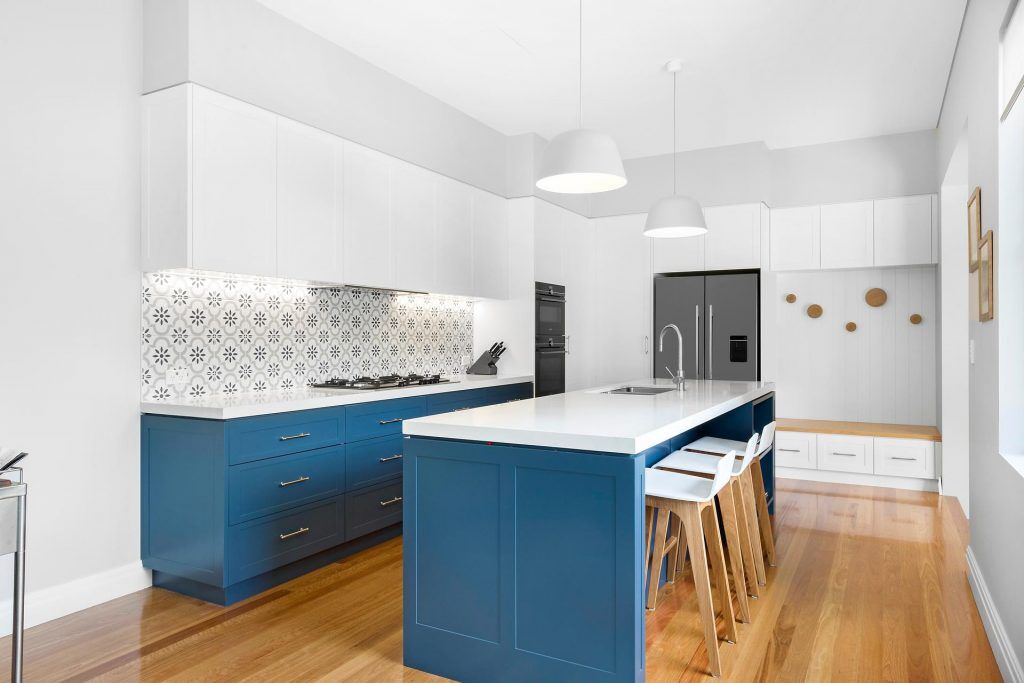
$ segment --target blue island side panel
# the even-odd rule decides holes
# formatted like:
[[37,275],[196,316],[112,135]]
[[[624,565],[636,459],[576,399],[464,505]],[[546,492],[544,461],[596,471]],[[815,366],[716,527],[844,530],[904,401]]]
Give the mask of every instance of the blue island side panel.
[[629,456],[413,437],[406,439],[404,470],[404,657],[405,665],[462,681],[641,681],[644,677],[642,544],[643,526],[643,469],[648,453]]

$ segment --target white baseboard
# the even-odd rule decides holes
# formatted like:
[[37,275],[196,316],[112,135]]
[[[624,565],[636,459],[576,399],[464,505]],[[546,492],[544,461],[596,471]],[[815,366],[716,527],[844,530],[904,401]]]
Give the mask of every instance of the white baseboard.
[[991,646],[1004,680],[1011,683],[1024,683],[1024,669],[1014,650],[971,547],[969,545],[966,553],[968,569],[968,580]]
[[930,492],[938,492],[938,482],[935,480],[868,474],[828,471],[776,466],[775,474],[778,479],[793,479],[829,483],[849,484]]
[[[28,592],[25,601],[26,608],[25,623],[27,628],[50,621],[152,586],[151,572],[143,568],[140,560],[129,564],[46,588]],[[0,636],[5,636],[11,633],[12,600],[8,598],[0,602]]]

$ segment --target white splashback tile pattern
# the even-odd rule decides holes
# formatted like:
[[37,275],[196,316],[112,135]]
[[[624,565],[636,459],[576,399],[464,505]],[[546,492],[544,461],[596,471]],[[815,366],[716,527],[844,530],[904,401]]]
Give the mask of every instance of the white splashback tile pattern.
[[[142,275],[142,397],[147,400],[167,400],[257,391],[290,390],[330,378],[417,372],[461,373],[473,348],[473,302],[460,298],[341,288],[315,288],[278,281],[159,272]],[[181,382],[168,382],[167,370],[174,368],[184,375]]]
[[[776,274],[776,343],[778,351],[777,393],[777,414],[783,417],[936,425],[937,380],[936,339],[938,325],[936,301],[936,270],[935,266]],[[875,286],[888,292],[886,305],[874,309],[866,304],[864,294]],[[805,311],[812,302],[821,305],[825,311],[819,319],[810,319]],[[913,312],[924,316],[919,326],[908,321]],[[784,300],[788,293],[796,294],[798,300],[791,305]],[[856,322],[856,332],[845,331],[846,322]]]

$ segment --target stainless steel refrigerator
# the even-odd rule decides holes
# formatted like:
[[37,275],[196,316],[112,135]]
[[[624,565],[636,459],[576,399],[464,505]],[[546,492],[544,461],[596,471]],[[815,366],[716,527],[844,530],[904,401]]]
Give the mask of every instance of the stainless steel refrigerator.
[[677,336],[670,330],[666,333],[662,352],[658,350],[658,335],[666,324],[673,323],[679,327],[683,338],[683,368],[687,379],[744,380],[759,380],[759,274],[749,273],[697,274],[656,277],[654,283],[653,373],[655,377],[670,377],[666,367],[677,370]]

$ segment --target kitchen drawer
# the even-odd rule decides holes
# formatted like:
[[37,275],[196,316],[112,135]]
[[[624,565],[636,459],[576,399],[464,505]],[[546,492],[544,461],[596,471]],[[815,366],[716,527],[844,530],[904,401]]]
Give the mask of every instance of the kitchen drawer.
[[504,403],[521,400],[533,397],[533,388],[531,383],[520,383],[512,385],[504,385],[490,390],[492,393],[490,402],[495,404],[500,403]]
[[345,504],[344,495],[332,498],[268,518],[259,519],[228,528],[228,553],[226,559],[228,570],[228,585],[255,576],[337,545],[344,541],[344,528]]
[[344,443],[345,430],[345,407],[276,414],[228,421],[226,433],[228,462],[232,465]]
[[401,434],[403,420],[422,416],[426,414],[426,397],[407,398],[353,405],[346,408],[346,434],[349,442],[391,435]]
[[914,439],[890,438],[874,437],[874,474],[883,475],[930,479],[935,479],[934,442]]
[[402,497],[403,483],[398,481],[347,494],[346,499],[346,535],[349,540],[402,521]]
[[817,437],[817,469],[822,470],[863,473],[869,474],[873,472],[873,449],[874,441],[873,437],[863,437],[842,435],[820,434]]
[[344,493],[345,487],[345,446],[337,446],[299,453],[237,465],[228,469],[228,498],[229,524],[235,524]]
[[482,406],[490,403],[487,397],[488,389],[474,389],[427,396],[427,414],[432,415],[453,412]]
[[787,432],[776,432],[775,454],[777,466],[810,469],[817,469],[817,438],[815,434],[809,433]]
[[394,479],[402,475],[403,453],[403,444],[404,440],[402,434],[372,439],[350,444],[346,448],[346,460],[345,465],[348,491]]

